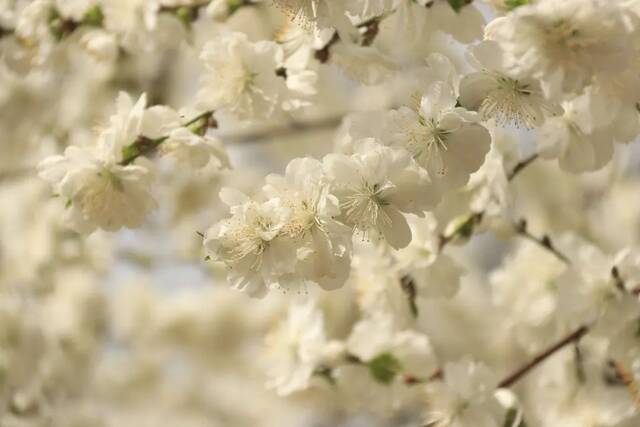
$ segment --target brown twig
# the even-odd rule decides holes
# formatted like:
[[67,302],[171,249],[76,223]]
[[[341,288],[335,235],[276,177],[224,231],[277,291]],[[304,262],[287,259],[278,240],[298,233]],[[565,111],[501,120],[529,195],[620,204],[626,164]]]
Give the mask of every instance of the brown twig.
[[589,330],[589,326],[583,325],[564,338],[554,344],[537,355],[529,362],[522,366],[506,377],[498,383],[498,388],[507,388],[512,386],[529,372],[558,351],[570,344],[578,342]]
[[534,154],[522,160],[518,163],[515,166],[512,170],[507,176],[508,181],[511,181],[521,172],[529,165],[537,159],[538,159],[539,155],[538,154]]
[[226,142],[235,143],[256,143],[276,138],[289,136],[294,134],[314,131],[332,129],[339,126],[344,116],[342,115],[324,117],[314,121],[308,121],[292,122],[286,125],[273,127],[267,129],[259,130],[252,132],[236,133],[220,134],[219,137]]
[[416,285],[414,280],[411,276],[407,274],[402,277],[400,281],[401,288],[405,294],[407,298],[409,307],[413,317],[418,317],[419,312],[416,300],[417,296],[417,290]]
[[619,270],[617,266],[614,266],[611,270],[611,276],[613,280],[614,284],[617,289],[623,293],[626,293],[626,286],[624,281],[620,274]]
[[568,265],[570,262],[569,258],[555,247],[550,237],[546,234],[539,238],[535,236],[528,231],[527,221],[524,219],[522,219],[513,225],[517,233],[522,236],[537,244],[550,252],[563,262]]

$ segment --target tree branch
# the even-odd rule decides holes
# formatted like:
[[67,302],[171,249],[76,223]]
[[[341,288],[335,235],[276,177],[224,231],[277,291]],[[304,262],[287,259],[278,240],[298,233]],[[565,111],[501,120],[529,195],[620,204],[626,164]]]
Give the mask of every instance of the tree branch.
[[507,388],[512,386],[528,373],[551,356],[568,345],[579,341],[589,330],[589,326],[583,325],[571,333],[567,336],[540,353],[527,363],[510,374],[498,383],[498,388]]
[[521,220],[513,225],[515,229],[519,235],[526,238],[535,243],[554,254],[556,257],[566,264],[570,264],[569,258],[563,253],[556,249],[550,237],[546,234],[539,238],[535,236],[529,232],[527,226],[527,222],[525,219],[521,219]]
[[344,115],[337,115],[335,116],[330,116],[313,121],[308,121],[292,122],[287,125],[271,127],[267,129],[259,130],[251,132],[220,134],[220,138],[227,142],[236,143],[256,143],[276,138],[289,136],[294,134],[322,130],[326,130],[335,128],[341,124]]
[[512,181],[516,176],[530,164],[536,160],[540,156],[536,153],[522,160],[518,163],[515,166],[512,170],[507,176],[508,181]]
[[[131,144],[123,147],[122,152],[123,157],[119,165],[126,166],[135,161],[138,157],[149,154],[169,138],[168,134],[156,139],[151,139],[141,135]],[[217,127],[217,123],[213,117],[213,111],[207,111],[200,114],[183,124],[181,126],[187,128],[197,135],[203,135],[209,127]]]

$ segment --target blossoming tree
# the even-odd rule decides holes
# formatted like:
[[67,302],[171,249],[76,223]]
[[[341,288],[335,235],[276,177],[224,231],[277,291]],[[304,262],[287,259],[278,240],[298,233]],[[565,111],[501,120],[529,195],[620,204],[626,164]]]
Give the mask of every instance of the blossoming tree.
[[634,141],[640,134],[640,0],[0,0],[0,426],[237,426],[636,427],[640,422],[640,166]]

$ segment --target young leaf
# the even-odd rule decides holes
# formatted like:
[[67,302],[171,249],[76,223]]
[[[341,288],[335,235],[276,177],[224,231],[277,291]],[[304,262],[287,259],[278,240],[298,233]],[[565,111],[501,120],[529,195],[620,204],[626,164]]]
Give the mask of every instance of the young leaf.
[[388,384],[392,382],[396,375],[400,372],[402,367],[400,361],[390,353],[381,353],[368,363],[370,372],[375,380],[383,384]]

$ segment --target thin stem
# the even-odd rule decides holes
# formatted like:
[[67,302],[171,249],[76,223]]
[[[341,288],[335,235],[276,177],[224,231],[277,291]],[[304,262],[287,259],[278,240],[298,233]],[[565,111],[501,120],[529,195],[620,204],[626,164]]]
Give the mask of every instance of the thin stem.
[[521,172],[529,165],[537,159],[538,159],[539,155],[536,153],[522,160],[518,163],[516,165],[508,175],[507,174],[508,181],[511,181]]
[[156,139],[151,139],[141,136],[130,146],[135,146],[136,148],[129,153],[124,155],[122,160],[119,164],[122,166],[126,166],[130,164],[135,161],[138,157],[149,154],[165,141],[168,139],[168,136],[164,136],[160,138]]
[[551,356],[568,345],[578,342],[589,330],[589,326],[583,325],[571,333],[567,336],[540,353],[527,363],[510,374],[498,383],[498,388],[507,388],[512,386],[533,369],[539,365]]
[[611,275],[615,286],[620,292],[625,293],[627,292],[625,282],[621,276],[619,270],[617,266],[614,266],[611,270]]
[[419,312],[416,300],[417,296],[417,290],[416,285],[414,280],[411,276],[407,274],[402,277],[400,281],[401,288],[407,298],[409,307],[412,314],[414,318],[418,316]]
[[[190,120],[182,125],[182,127],[188,127],[196,123],[201,120],[206,119],[208,121],[213,119],[213,112],[211,111],[206,111],[195,117]],[[208,128],[209,127],[216,127],[214,126],[207,123]]]
[[[365,47],[370,46],[375,40],[378,35],[380,23],[385,19],[395,13],[395,9],[379,16],[375,16],[355,25],[355,26],[360,32],[361,38],[359,41],[359,45]],[[322,63],[326,63],[330,59],[331,53],[331,47],[341,41],[340,37],[336,29],[331,39],[321,48],[317,50],[314,55],[315,59]]]
[[294,122],[284,126],[279,126],[253,132],[230,134],[221,134],[220,136],[223,140],[234,143],[256,143],[280,137],[284,137],[300,133],[315,131],[332,129],[339,126],[344,116],[342,115],[336,115],[323,118],[314,121]]
[[[149,154],[169,138],[170,136],[166,135],[156,139],[151,139],[141,135],[137,140],[123,149],[123,158],[119,164],[122,166],[126,166],[135,161],[138,157]],[[189,120],[182,125],[182,127],[188,128],[198,123],[197,129],[189,129],[193,132],[200,135],[210,127],[214,127],[218,125],[213,118],[213,111],[206,111]]]
[[[481,212],[469,213],[468,221],[466,221],[448,235],[440,235],[439,248],[441,250],[461,233],[465,233],[467,238],[473,233],[475,226],[481,222],[484,216],[484,211],[479,211]],[[534,154],[519,162],[507,176],[509,182],[513,180],[520,173],[531,164],[539,157],[538,154]],[[562,258],[563,254],[555,253]],[[533,236],[528,236],[532,238],[537,241]]]
[[[218,136],[227,143],[257,143],[274,138],[291,136],[300,133],[311,132],[317,130],[325,130],[332,129],[338,126],[341,122],[343,115],[331,116],[314,121],[300,122],[294,122],[287,126],[275,127],[265,130],[250,133],[222,134]],[[25,166],[22,168],[17,168],[12,170],[0,171],[0,181],[16,179],[31,175],[37,167],[33,166]],[[206,112],[199,115],[182,125],[184,127],[190,126],[210,115],[208,127],[217,127],[211,112]],[[121,160],[121,165],[129,164],[136,159],[132,158],[126,163]]]
[[563,262],[568,265],[571,263],[568,257],[557,249],[555,247],[550,237],[546,234],[539,238],[535,236],[528,231],[527,223],[525,219],[521,219],[521,220],[513,225],[519,235],[526,238],[531,241],[537,244],[550,252]]

